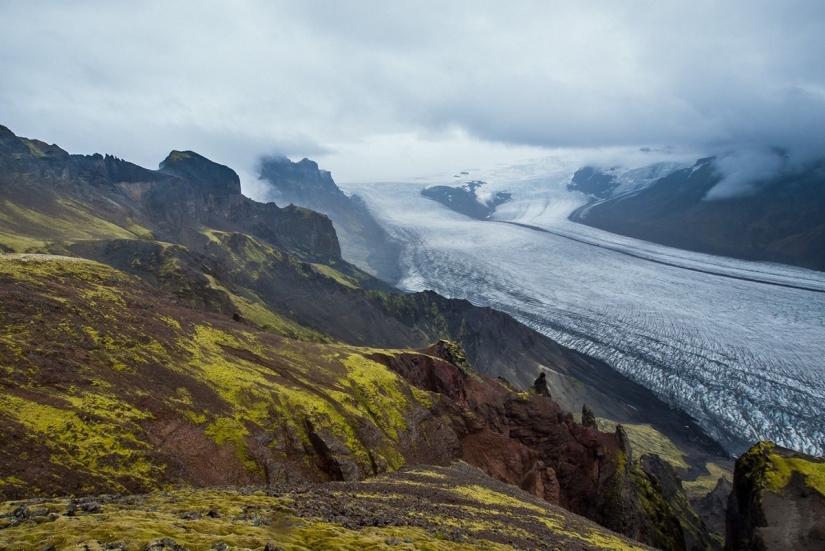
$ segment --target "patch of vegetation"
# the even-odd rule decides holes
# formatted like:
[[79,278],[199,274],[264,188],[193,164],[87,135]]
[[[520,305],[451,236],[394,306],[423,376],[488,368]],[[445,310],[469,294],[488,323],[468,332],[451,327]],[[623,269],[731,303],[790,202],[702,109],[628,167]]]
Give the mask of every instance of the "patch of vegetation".
[[724,477],[729,481],[733,481],[733,476],[729,469],[724,468],[715,463],[706,463],[705,466],[709,474],[698,477],[692,481],[683,481],[683,486],[689,497],[703,497],[713,490],[716,486],[720,478]]
[[361,288],[356,280],[341,273],[330,266],[324,264],[314,263],[311,266],[315,272],[332,279],[344,286],[351,289],[356,289]]
[[767,488],[774,493],[781,494],[788,483],[793,472],[801,473],[805,478],[806,485],[825,497],[825,461],[812,461],[799,456],[786,456],[775,453],[768,454],[769,462],[769,467],[766,473]]
[[[332,437],[363,473],[396,469],[405,463],[400,447],[416,440],[417,420],[433,403],[428,393],[415,389],[386,367],[364,357],[377,351],[334,344],[316,344],[279,338],[222,318],[205,321],[203,312],[167,305],[138,279],[97,263],[75,258],[34,255],[7,255],[0,257],[0,278],[9,297],[26,297],[20,308],[5,300],[0,338],[0,378],[13,389],[0,404],[0,410],[49,449],[50,464],[101,477],[100,488],[122,491],[125,487],[151,489],[166,470],[165,458],[156,447],[162,439],[149,437],[148,429],[154,422],[179,428],[199,445],[205,439],[232,451],[240,468],[263,479],[263,462],[249,447],[265,434],[270,451],[277,455],[295,447],[286,438],[297,438],[304,445],[299,454],[311,453],[310,429]],[[162,418],[155,420],[153,412],[162,412]]]
[[0,199],[0,231],[9,235],[16,236],[17,240],[26,239],[56,241],[67,241],[109,238],[141,238],[147,230],[137,225],[137,234],[95,215],[84,204],[68,198],[58,198],[46,209],[41,210],[22,206],[5,199]]
[[[675,467],[687,469],[690,468],[685,460],[686,454],[681,450],[666,436],[648,424],[635,424],[621,423],[628,435],[634,455],[653,454],[658,455]],[[617,423],[611,420],[603,418],[597,418],[597,427],[600,431],[612,433],[616,430]],[[580,420],[580,414],[576,417]]]
[[[285,551],[375,549],[417,549],[437,551],[466,551],[480,548],[505,550],[512,547],[485,541],[479,545],[447,541],[422,528],[397,526],[352,530],[332,523],[297,518],[291,511],[292,499],[283,497],[276,497],[252,490],[180,490],[118,499],[102,503],[101,512],[68,516],[64,514],[69,506],[68,500],[52,500],[28,505],[43,514],[0,532],[0,546],[8,551],[38,549],[51,545],[58,549],[101,549],[107,544],[118,543],[127,549],[142,549],[152,542],[167,538],[193,551],[213,549],[221,542],[233,549],[261,549],[269,542],[282,547]],[[11,513],[25,502],[0,503],[0,514]]]
[[[125,491],[120,481],[126,478],[139,481],[147,487],[156,487],[163,469],[149,461],[146,453],[149,448],[139,424],[147,415],[114,396],[85,392],[70,394],[64,397],[72,406],[60,407],[7,394],[0,395],[0,409],[13,420],[35,433],[50,449],[52,461],[80,473],[86,473],[93,478],[102,477],[114,491]],[[50,400],[54,401],[59,398],[53,395]]]
[[647,517],[653,533],[651,538],[655,547],[663,549],[675,549],[684,548],[684,538],[681,526],[673,510],[664,498],[663,489],[656,478],[647,476],[637,461],[631,467],[630,471],[631,477],[638,490],[637,494]]

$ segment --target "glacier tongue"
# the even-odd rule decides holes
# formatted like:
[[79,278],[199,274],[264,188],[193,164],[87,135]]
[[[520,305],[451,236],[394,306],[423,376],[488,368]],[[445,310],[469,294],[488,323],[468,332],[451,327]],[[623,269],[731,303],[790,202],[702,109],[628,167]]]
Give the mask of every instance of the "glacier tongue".
[[492,191],[512,191],[513,199],[499,208],[492,221],[471,220],[419,195],[425,184],[363,184],[344,186],[347,192],[360,194],[378,220],[403,244],[401,287],[411,291],[429,289],[508,312],[530,326],[568,346],[603,360],[694,416],[704,428],[732,452],[741,454],[754,440],[768,439],[786,447],[825,456],[825,274],[786,266],[741,261],[678,250],[630,239],[569,222],[565,216],[586,201],[583,196],[564,189],[573,171],[556,166],[553,171],[513,171],[509,178],[484,177]]

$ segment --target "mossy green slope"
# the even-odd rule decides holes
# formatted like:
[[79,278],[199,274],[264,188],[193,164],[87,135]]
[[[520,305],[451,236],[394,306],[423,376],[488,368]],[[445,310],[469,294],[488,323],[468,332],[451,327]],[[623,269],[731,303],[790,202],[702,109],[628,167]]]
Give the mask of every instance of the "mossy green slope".
[[0,438],[7,443],[0,451],[0,491],[5,497],[108,491],[145,491],[178,483],[213,484],[274,482],[279,479],[324,479],[324,462],[335,461],[337,457],[322,457],[314,438],[325,442],[325,454],[343,457],[351,476],[360,477],[402,466],[406,455],[422,445],[433,397],[412,387],[384,367],[364,357],[375,351],[342,345],[300,342],[264,333],[224,317],[210,316],[183,306],[131,276],[94,262],[51,255],[0,255],[0,317],[3,321],[0,337]]
[[336,483],[295,488],[184,489],[124,497],[108,495],[73,500],[53,498],[0,503],[0,548],[12,550],[41,549],[51,544],[58,549],[100,549],[111,548],[144,549],[149,543],[163,539],[193,551],[206,550],[221,542],[232,549],[262,549],[268,542],[287,551],[386,549],[414,549],[438,551],[512,548],[633,551],[647,548],[492,479],[463,463],[446,468],[421,467],[381,476],[359,483]]

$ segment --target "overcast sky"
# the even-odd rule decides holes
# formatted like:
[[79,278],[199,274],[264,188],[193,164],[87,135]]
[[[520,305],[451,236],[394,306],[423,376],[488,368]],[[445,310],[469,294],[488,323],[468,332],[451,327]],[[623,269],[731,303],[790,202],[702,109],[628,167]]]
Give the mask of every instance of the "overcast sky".
[[314,158],[340,182],[398,180],[546,155],[556,148],[649,148],[708,154],[738,149],[787,148],[796,156],[808,157],[825,151],[825,3],[820,0],[557,1],[310,1],[154,2],[0,0],[0,122],[17,134],[57,144],[73,153],[110,153],[153,169],[173,149],[192,149],[251,178],[257,157],[267,154]]

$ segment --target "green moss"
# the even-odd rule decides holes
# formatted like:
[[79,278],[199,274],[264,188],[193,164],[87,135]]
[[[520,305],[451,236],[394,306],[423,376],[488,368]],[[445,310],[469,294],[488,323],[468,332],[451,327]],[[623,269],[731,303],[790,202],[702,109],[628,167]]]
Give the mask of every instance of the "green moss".
[[825,461],[821,460],[817,461],[797,456],[788,457],[774,453],[768,454],[769,466],[765,475],[768,490],[778,494],[782,493],[790,480],[792,472],[798,472],[804,476],[806,485],[825,497]]
[[[667,437],[649,424],[633,424],[621,423],[628,435],[634,455],[654,454],[659,456],[675,467],[687,469],[690,467],[685,460],[686,454],[680,449]],[[597,426],[600,431],[613,433],[616,429],[617,423],[611,420],[603,418],[597,418]],[[576,416],[580,420],[580,415]]]
[[330,266],[315,263],[311,265],[314,271],[337,282],[342,285],[351,289],[356,289],[360,287],[357,281],[341,273]]
[[[467,551],[481,547],[493,550],[504,550],[512,547],[490,542],[476,544],[451,542],[421,528],[403,527],[367,528],[355,531],[331,523],[298,519],[290,514],[290,500],[246,493],[212,490],[180,490],[151,495],[134,500],[132,504],[104,504],[102,513],[70,517],[58,516],[54,522],[25,524],[0,531],[0,547],[10,551],[34,549],[52,545],[59,549],[95,549],[99,543],[121,541],[127,549],[142,549],[151,541],[166,537],[193,550],[207,550],[220,541],[238,549],[260,549],[269,541],[289,551],[310,550],[412,549],[438,551]],[[38,504],[40,508],[57,513],[66,511],[67,500],[54,500]],[[179,514],[193,511],[205,515],[209,510],[217,512],[216,516],[182,521]],[[0,512],[13,511],[16,503],[0,504]]]
[[149,416],[113,396],[86,392],[82,395],[69,394],[65,396],[68,403],[66,407],[59,407],[36,401],[22,398],[8,394],[0,395],[0,409],[18,423],[34,432],[50,451],[50,461],[77,471],[104,477],[113,487],[122,489],[120,479],[127,478],[139,480],[147,487],[155,487],[163,467],[154,464],[146,457],[149,448],[138,422]]
[[407,427],[403,413],[409,411],[408,396],[400,390],[408,386],[399,376],[380,364],[356,354],[351,354],[342,362],[347,370],[347,377],[351,390],[385,434],[391,435],[395,432],[407,431]]
[[663,549],[678,549],[684,546],[684,538],[681,526],[673,510],[664,497],[663,490],[657,479],[649,477],[642,469],[637,461],[630,469],[630,475],[637,489],[636,493],[641,503],[652,532],[651,539],[654,546]]
[[689,497],[702,497],[706,495],[715,488],[720,478],[724,477],[729,481],[733,481],[733,476],[730,470],[715,463],[706,463],[705,466],[709,474],[698,477],[692,481],[683,481],[683,486]]
[[249,300],[234,294],[230,294],[230,299],[240,315],[256,324],[264,330],[287,337],[312,342],[326,342],[330,340],[319,332],[305,327],[273,312],[260,300]]
[[107,220],[90,211],[88,205],[66,198],[59,198],[45,210],[37,210],[16,204],[6,199],[0,199],[0,232],[23,239],[58,241],[67,241],[108,238],[122,238],[131,239],[145,235],[145,228],[139,228],[139,233],[134,233]]
[[522,509],[542,514],[546,514],[546,509],[514,498],[510,496],[496,492],[489,488],[477,485],[469,485],[467,486],[456,486],[452,491],[458,495],[470,498],[474,501],[487,505],[493,505],[499,507],[507,508]]
[[47,253],[49,248],[48,240],[38,239],[7,232],[0,229],[0,244],[6,249],[19,253]]

